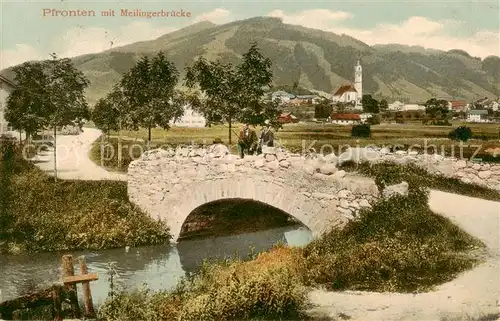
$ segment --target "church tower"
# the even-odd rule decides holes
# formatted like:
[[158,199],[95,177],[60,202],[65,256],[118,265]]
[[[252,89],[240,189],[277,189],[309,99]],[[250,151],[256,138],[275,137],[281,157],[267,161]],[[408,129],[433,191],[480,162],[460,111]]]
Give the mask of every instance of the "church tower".
[[360,63],[360,59],[358,56],[357,63],[354,69],[355,73],[354,82],[354,88],[356,89],[357,93],[357,104],[361,104],[361,100],[363,95],[362,88],[362,67]]

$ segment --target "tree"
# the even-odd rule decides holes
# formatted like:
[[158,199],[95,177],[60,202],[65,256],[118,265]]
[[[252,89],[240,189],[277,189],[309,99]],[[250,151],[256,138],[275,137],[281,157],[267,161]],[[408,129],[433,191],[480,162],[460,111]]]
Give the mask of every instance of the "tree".
[[271,60],[263,56],[257,47],[257,43],[253,43],[250,48],[243,56],[243,62],[237,67],[229,63],[224,63],[219,60],[209,62],[201,56],[193,65],[186,68],[186,85],[190,88],[199,87],[204,97],[198,109],[205,117],[208,123],[223,121],[228,123],[229,145],[231,142],[233,121],[242,121],[256,125],[261,124],[268,119],[274,127],[280,126],[277,120],[280,112],[278,103],[264,99],[265,91],[271,85],[273,78]]
[[430,98],[432,99],[427,100],[425,104],[425,110],[426,114],[430,116],[432,119],[441,118],[446,118],[449,112],[448,106],[448,102],[445,100],[439,100],[435,98]]
[[120,112],[117,105],[113,104],[108,95],[107,97],[99,99],[94,107],[91,117],[92,120],[98,129],[109,135],[110,131],[119,131],[119,122]]
[[363,110],[368,113],[379,113],[379,102],[370,95],[369,94],[367,95],[363,95],[362,100],[362,102]]
[[47,113],[47,105],[44,100],[47,94],[46,87],[48,79],[44,73],[44,68],[42,63],[38,62],[28,62],[13,68],[15,75],[14,79],[17,85],[13,92],[7,97],[6,106],[5,119],[14,129],[26,132],[27,139],[37,132],[42,129],[48,124]]
[[371,136],[371,128],[369,124],[359,124],[361,125],[356,125],[352,127],[351,132],[351,136],[354,137],[362,137],[367,138]]
[[315,118],[326,118],[330,117],[333,110],[333,106],[332,105],[328,99],[323,99],[316,105],[315,106]]
[[151,141],[151,129],[158,126],[168,130],[170,126],[171,121],[177,119],[183,115],[183,106],[175,89],[179,77],[179,73],[174,64],[168,60],[162,52],[160,52],[150,60],[147,56],[142,57],[131,70],[121,78],[120,85],[126,102],[130,109],[128,114],[130,122],[129,126],[134,128],[143,127],[148,129],[148,145]]
[[51,54],[53,59],[43,62],[45,71],[47,76],[47,81],[45,101],[47,105],[47,111],[48,121],[54,132],[54,178],[57,182],[57,168],[56,155],[57,149],[56,144],[57,128],[70,125],[80,125],[83,119],[90,119],[90,114],[84,94],[85,90],[90,84],[88,80],[81,71],[75,68],[71,60],[67,58],[61,59],[57,59],[57,55]]
[[472,138],[472,132],[470,128],[465,126],[460,126],[450,132],[448,136],[449,136],[450,139],[454,140],[461,141],[465,142],[471,138]]
[[389,107],[388,104],[387,100],[386,99],[382,99],[379,103],[379,107],[380,111],[387,111]]

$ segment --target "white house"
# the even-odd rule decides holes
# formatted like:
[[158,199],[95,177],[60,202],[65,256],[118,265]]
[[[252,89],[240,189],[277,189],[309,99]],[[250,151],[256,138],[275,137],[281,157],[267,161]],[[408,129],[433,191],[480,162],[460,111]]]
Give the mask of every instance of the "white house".
[[388,109],[390,110],[397,111],[401,110],[405,104],[399,101],[396,101],[388,105]]
[[184,115],[178,120],[173,123],[174,126],[181,127],[205,127],[206,123],[206,119],[201,115],[192,109],[191,106],[187,105],[185,106],[184,107]]
[[15,86],[15,84],[11,81],[0,75],[0,135],[2,135],[9,131],[8,124],[5,120],[4,116],[5,114],[6,104],[7,98],[12,91],[14,90]]
[[356,109],[362,109],[361,101],[363,96],[362,87],[362,67],[360,63],[360,59],[358,59],[356,64],[354,68],[354,84],[349,84],[343,85],[333,94],[332,101],[335,103],[341,102],[344,103],[353,103]]
[[402,106],[400,110],[405,111],[415,111],[420,110],[425,111],[425,106],[416,104],[406,104]]
[[470,122],[488,122],[487,115],[488,117],[488,111],[483,109],[479,110],[471,110],[468,112],[467,121]]

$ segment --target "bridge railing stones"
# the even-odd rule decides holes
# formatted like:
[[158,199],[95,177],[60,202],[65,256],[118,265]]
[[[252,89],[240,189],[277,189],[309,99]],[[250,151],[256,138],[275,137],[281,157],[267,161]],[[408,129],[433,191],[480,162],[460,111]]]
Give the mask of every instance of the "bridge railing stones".
[[430,173],[439,174],[448,177],[460,179],[462,182],[475,184],[500,191],[500,164],[473,161],[469,159],[463,159],[452,157],[448,157],[438,154],[419,154],[415,151],[399,151],[392,153],[386,149],[364,148],[352,148],[338,156],[339,164],[348,161],[360,162],[367,161],[371,163],[390,162],[398,164],[414,164],[425,169]]

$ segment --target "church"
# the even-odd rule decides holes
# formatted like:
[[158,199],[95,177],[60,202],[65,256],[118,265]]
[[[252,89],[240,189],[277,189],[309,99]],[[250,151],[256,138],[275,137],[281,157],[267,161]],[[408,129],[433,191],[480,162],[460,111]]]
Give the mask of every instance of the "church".
[[346,103],[352,103],[356,109],[362,109],[361,101],[363,93],[362,92],[362,69],[359,57],[356,64],[354,67],[354,84],[349,84],[343,85],[333,94],[332,99],[333,103],[339,103],[337,102]]

